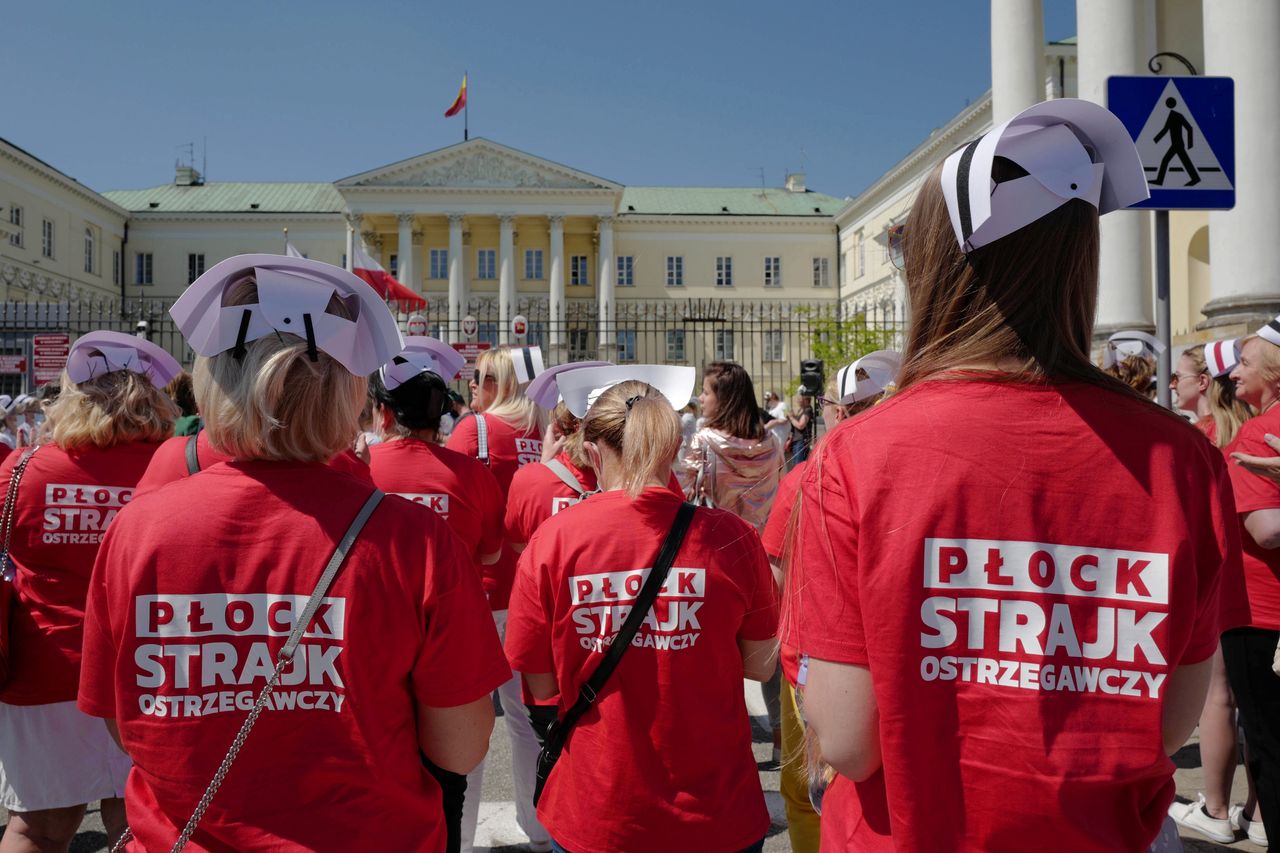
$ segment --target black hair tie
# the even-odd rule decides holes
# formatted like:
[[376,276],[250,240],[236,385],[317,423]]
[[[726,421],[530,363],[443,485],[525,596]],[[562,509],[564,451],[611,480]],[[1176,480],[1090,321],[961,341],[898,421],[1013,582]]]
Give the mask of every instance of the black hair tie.
[[634,405],[638,400],[643,399],[643,395],[636,395],[626,400],[625,404],[629,413],[631,411]]

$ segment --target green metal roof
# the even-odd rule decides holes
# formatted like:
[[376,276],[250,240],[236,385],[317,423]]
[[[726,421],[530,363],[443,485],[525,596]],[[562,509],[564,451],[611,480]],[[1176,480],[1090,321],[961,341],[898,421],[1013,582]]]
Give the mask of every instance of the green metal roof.
[[343,199],[332,183],[278,183],[210,182],[203,185],[186,186],[167,184],[147,189],[110,191],[101,195],[129,210],[137,212],[164,212],[203,213],[225,212],[246,213],[338,213],[344,209]]
[[791,192],[784,189],[672,187],[626,187],[619,208],[620,214],[668,214],[726,216],[744,215],[757,216],[832,216],[844,205],[844,200],[813,191]]

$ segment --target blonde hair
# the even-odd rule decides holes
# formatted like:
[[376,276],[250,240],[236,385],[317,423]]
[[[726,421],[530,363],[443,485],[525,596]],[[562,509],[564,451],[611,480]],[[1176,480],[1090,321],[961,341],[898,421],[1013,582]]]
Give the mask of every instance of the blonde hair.
[[[358,430],[358,419],[367,395],[367,378],[353,375],[321,350],[315,363],[307,357],[307,341],[293,334],[279,333],[265,336],[246,345],[244,354],[239,360],[229,351],[195,360],[193,383],[198,407],[204,419],[211,446],[238,459],[326,462],[351,444]],[[228,287],[223,305],[230,306],[257,302],[257,285],[253,275],[247,275]],[[335,297],[329,304],[326,312],[347,318],[347,308]]]
[[61,393],[48,407],[46,433],[54,444],[67,451],[90,447],[104,448],[134,441],[159,442],[171,437],[178,412],[173,402],[146,377],[128,370],[118,370],[109,372],[82,383],[73,383],[64,370],[61,379]]
[[682,440],[680,418],[665,397],[653,387],[643,382],[633,380],[620,383],[606,390],[591,407],[583,420],[581,433],[584,440],[606,445],[621,455],[622,485],[629,497],[636,498],[648,482],[665,482]]
[[546,425],[545,416],[539,407],[521,392],[513,362],[510,347],[503,346],[498,348],[481,352],[476,361],[476,384],[482,386],[488,378],[494,379],[495,391],[483,412],[502,420],[521,433],[543,432]]
[[583,444],[582,421],[570,412],[567,406],[561,400],[551,412],[551,420],[565,439],[564,451],[578,468],[585,468],[590,466],[590,461],[586,454]]
[[1144,355],[1131,355],[1122,359],[1118,359],[1114,364],[1103,369],[1105,373],[1122,382],[1138,393],[1148,398],[1152,397],[1153,385],[1152,381],[1156,373],[1156,366],[1154,360]]
[[[1215,445],[1220,448],[1225,447],[1233,441],[1243,423],[1255,414],[1253,408],[1236,397],[1234,384],[1227,376],[1217,377],[1209,376],[1210,382],[1206,397],[1215,426]],[[1208,376],[1207,364],[1204,355],[1204,345],[1198,345],[1184,351],[1183,356],[1187,358],[1196,372]]]

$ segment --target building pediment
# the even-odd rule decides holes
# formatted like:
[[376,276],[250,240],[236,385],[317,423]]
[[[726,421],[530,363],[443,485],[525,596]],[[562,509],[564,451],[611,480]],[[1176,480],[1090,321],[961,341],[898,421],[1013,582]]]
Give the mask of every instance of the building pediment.
[[411,188],[595,190],[618,191],[623,188],[619,184],[482,139],[475,139],[340,180],[335,185],[341,189]]

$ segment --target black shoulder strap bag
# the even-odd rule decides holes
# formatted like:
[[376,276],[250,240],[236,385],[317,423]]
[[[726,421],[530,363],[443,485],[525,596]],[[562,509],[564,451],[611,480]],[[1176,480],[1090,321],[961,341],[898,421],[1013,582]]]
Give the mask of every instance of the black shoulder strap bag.
[[533,802],[537,805],[546,782],[560,755],[573,728],[594,703],[652,607],[676,557],[694,514],[695,506],[685,501],[680,507],[652,568],[627,618],[596,668],[580,688],[578,697],[562,718],[553,723],[547,731],[546,742],[539,754]]

